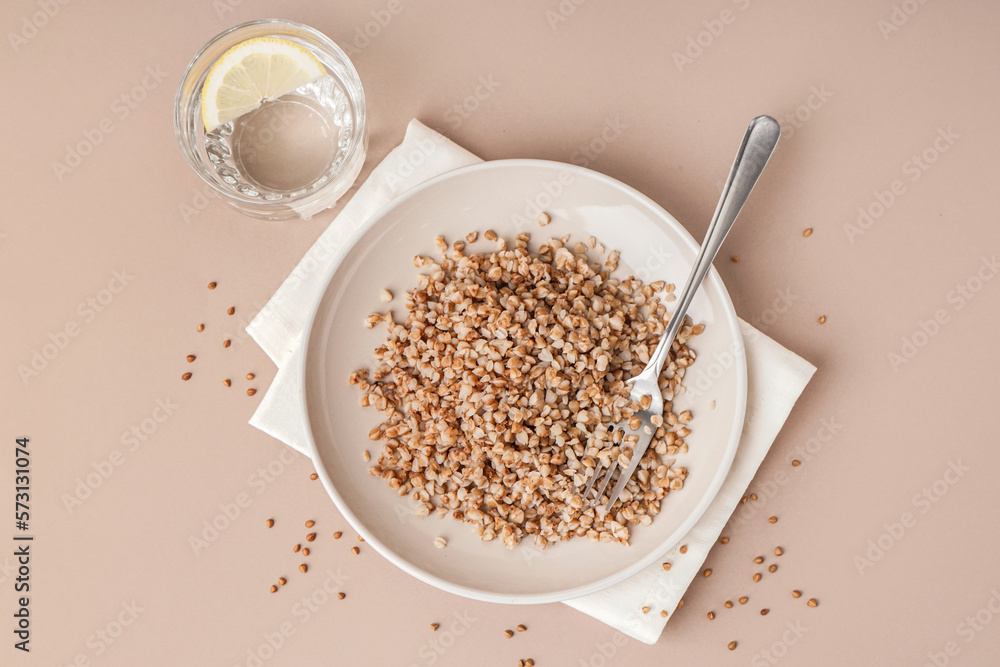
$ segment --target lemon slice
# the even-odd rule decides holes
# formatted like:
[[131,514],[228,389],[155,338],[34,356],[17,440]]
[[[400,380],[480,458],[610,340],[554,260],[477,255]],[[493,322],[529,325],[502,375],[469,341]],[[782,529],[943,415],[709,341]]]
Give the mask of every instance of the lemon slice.
[[210,132],[219,126],[255,109],[266,99],[275,99],[325,75],[326,71],[321,62],[305,48],[291,41],[272,37],[261,37],[244,41],[226,51],[213,65],[202,88],[202,114],[206,130]]

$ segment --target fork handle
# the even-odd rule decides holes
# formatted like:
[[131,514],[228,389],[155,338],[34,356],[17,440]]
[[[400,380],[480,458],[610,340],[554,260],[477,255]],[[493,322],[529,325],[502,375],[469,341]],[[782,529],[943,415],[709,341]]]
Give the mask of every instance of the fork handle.
[[643,372],[652,371],[654,378],[659,376],[688,309],[701,283],[711,267],[712,263],[772,153],[779,139],[780,127],[776,120],[763,114],[750,122],[723,189],[722,194],[684,289],[679,297],[666,331]]

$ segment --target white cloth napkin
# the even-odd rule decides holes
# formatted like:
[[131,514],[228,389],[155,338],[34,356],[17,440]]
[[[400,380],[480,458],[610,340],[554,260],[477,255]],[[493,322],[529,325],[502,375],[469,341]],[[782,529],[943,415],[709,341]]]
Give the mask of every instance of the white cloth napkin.
[[[730,471],[720,490],[706,512],[680,544],[687,545],[687,552],[682,556],[676,547],[663,558],[673,566],[665,572],[659,563],[608,589],[566,602],[570,606],[596,618],[647,644],[655,643],[690,583],[698,573],[771,446],[796,401],[816,369],[810,364],[741,320],[740,324],[748,365],[748,402],[740,444]],[[671,613],[667,618],[661,617],[658,612],[662,608]],[[648,605],[653,611],[646,615],[640,611]]]
[[[306,428],[301,419],[297,354],[307,314],[326,288],[322,281],[336,253],[371,215],[400,194],[434,176],[481,160],[414,119],[408,125],[403,142],[386,156],[246,329],[280,369],[249,423],[305,454]],[[730,473],[707,512],[686,537],[687,553],[682,557],[675,551],[664,556],[674,564],[668,573],[658,564],[607,590],[565,603],[647,644],[655,643],[668,620],[657,613],[641,614],[643,605],[672,612],[702,565],[815,368],[741,320],[741,326],[748,363],[748,405],[741,442]]]

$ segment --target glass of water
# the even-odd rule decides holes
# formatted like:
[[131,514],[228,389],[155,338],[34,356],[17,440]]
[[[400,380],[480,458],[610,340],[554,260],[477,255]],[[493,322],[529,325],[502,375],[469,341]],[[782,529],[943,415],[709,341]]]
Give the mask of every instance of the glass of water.
[[[239,25],[213,38],[191,61],[179,85],[175,101],[174,128],[182,152],[193,169],[220,197],[245,214],[269,220],[306,219],[333,205],[351,187],[362,168],[367,150],[365,99],[360,78],[345,52],[323,34],[300,23],[270,18]],[[276,99],[266,99],[252,110],[206,132],[201,105],[202,88],[213,65],[229,49],[248,40],[267,36],[295,43],[312,53],[325,69],[326,74]]]

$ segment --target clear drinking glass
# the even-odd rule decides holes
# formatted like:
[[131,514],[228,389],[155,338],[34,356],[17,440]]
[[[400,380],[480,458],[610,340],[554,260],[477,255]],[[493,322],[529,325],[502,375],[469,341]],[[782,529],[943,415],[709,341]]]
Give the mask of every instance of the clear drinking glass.
[[[270,220],[306,219],[333,205],[355,182],[368,152],[365,101],[360,77],[344,51],[322,33],[302,24],[286,20],[270,19],[250,22],[231,28],[211,40],[191,61],[176,92],[174,119],[175,132],[184,156],[198,175],[229,204],[247,215]],[[233,46],[256,37],[274,37],[294,42],[310,51],[325,67],[327,75],[275,100],[266,100],[260,107],[207,133],[202,119],[201,92],[209,71],[218,58]]]

